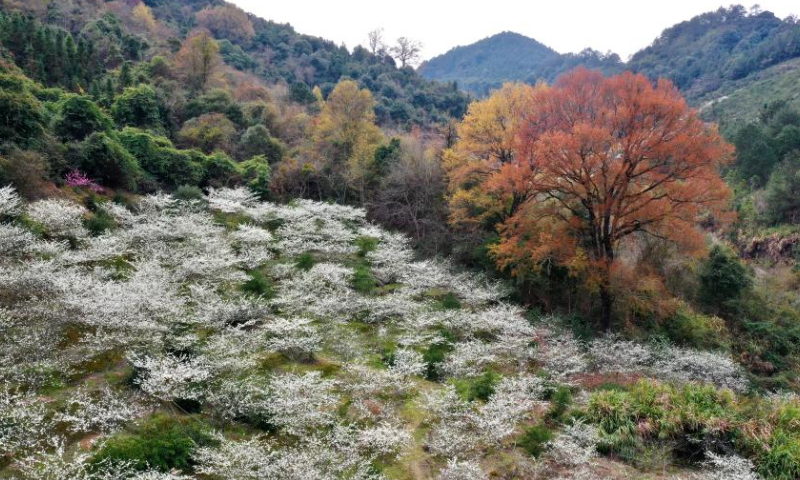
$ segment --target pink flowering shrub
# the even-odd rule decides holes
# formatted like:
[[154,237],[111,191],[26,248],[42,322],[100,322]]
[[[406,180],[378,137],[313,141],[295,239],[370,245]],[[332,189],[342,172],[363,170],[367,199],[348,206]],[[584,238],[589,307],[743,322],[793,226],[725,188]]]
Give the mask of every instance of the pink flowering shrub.
[[81,188],[85,188],[97,193],[103,193],[105,190],[82,172],[76,169],[68,173],[65,177],[66,184],[71,187]]

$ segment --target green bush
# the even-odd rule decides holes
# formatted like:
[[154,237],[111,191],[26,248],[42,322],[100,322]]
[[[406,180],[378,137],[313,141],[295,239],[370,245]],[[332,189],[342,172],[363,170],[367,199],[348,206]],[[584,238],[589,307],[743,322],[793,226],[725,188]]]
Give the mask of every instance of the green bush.
[[269,130],[263,125],[259,124],[250,127],[243,133],[238,146],[240,158],[251,158],[256,156],[260,156],[265,158],[270,165],[279,162],[283,157],[285,148],[281,142],[271,136]]
[[122,94],[117,97],[112,107],[112,114],[117,123],[121,126],[133,126],[143,128],[151,128],[160,129],[162,125],[161,122],[161,115],[160,104],[155,91],[150,85],[141,84],[141,85],[125,88]]
[[569,408],[572,401],[572,393],[569,387],[563,386],[558,386],[551,394],[549,399],[551,403],[550,408],[547,413],[547,417],[556,421],[562,421]]
[[358,248],[358,257],[364,258],[369,253],[376,250],[379,242],[378,238],[366,236],[361,236],[356,239],[355,243]]
[[723,320],[718,317],[713,317],[692,311],[689,307],[684,305],[678,308],[674,314],[662,322],[662,328],[666,336],[675,343],[700,349],[728,349],[730,345],[730,334]]
[[59,114],[54,126],[55,133],[66,141],[80,141],[95,132],[111,130],[113,125],[111,119],[88,97],[76,95],[70,95],[59,105]]
[[91,464],[97,466],[104,462],[129,462],[135,468],[141,470],[152,468],[165,472],[176,469],[189,473],[192,467],[191,456],[196,448],[213,444],[214,440],[206,428],[198,424],[198,419],[191,417],[182,419],[160,414],[142,421],[128,432],[117,434],[109,438],[92,457]]
[[192,150],[177,150],[168,138],[151,134],[142,130],[126,126],[119,134],[120,142],[139,162],[142,168],[148,173],[167,186],[174,187],[181,185],[199,185],[205,175],[204,163],[206,159],[205,155],[198,151]]
[[310,252],[305,252],[297,257],[295,264],[295,266],[299,269],[307,271],[311,269],[316,263],[316,260]]
[[270,186],[272,170],[266,157],[262,156],[257,156],[239,164],[239,169],[244,181],[247,185],[249,189],[258,195],[260,199],[265,200],[269,199],[271,191]]
[[201,200],[204,198],[204,194],[202,190],[198,187],[193,185],[183,185],[176,189],[173,195],[176,198],[180,200],[189,201]]
[[204,158],[205,176],[203,182],[204,185],[216,188],[220,187],[229,186],[237,182],[239,175],[239,171],[236,164],[224,152],[216,152]]
[[438,367],[444,362],[447,354],[453,350],[453,344],[456,340],[455,336],[448,330],[443,328],[438,331],[445,341],[438,343],[432,343],[423,353],[423,360],[426,364],[425,376],[428,380],[435,381],[441,380],[441,375]]
[[112,217],[103,210],[99,210],[91,215],[88,219],[84,221],[84,225],[91,234],[95,236],[99,236],[108,231],[112,230],[116,227],[116,223],[113,217]]
[[500,381],[500,376],[492,372],[485,372],[479,377],[472,379],[463,380],[456,383],[456,388],[458,392],[465,400],[470,401],[478,400],[487,401],[494,394],[496,384]]
[[711,251],[701,267],[699,275],[700,284],[699,291],[699,298],[701,302],[717,311],[721,310],[731,302],[740,298],[743,293],[752,286],[752,280],[748,270],[740,261],[735,253],[717,245]]
[[241,289],[244,292],[249,294],[266,298],[272,298],[274,294],[274,290],[272,280],[259,270],[253,270],[248,272],[250,279],[242,284]]
[[355,268],[352,281],[353,288],[357,291],[364,294],[368,294],[373,292],[376,286],[376,281],[368,264],[360,264]]
[[599,450],[634,461],[639,455],[658,444],[671,450],[674,456],[694,461],[702,460],[702,452],[707,448],[732,450],[740,455],[752,458],[761,474],[769,480],[785,480],[799,478],[800,465],[800,403],[793,399],[779,400],[762,400],[756,397],[737,397],[729,390],[718,390],[711,386],[690,384],[680,387],[662,384],[651,380],[642,380],[626,391],[616,390],[596,391],[590,397],[585,418],[599,427],[601,438]]
[[544,425],[536,425],[526,429],[523,435],[517,440],[517,445],[534,457],[539,457],[544,451],[546,447],[546,444],[554,438],[553,432]]
[[445,310],[456,310],[461,308],[461,303],[457,296],[451,292],[449,292],[443,296],[439,303],[440,307]]
[[36,145],[44,132],[47,120],[44,109],[38,99],[30,92],[34,86],[33,82],[22,76],[0,74],[0,122],[0,143],[7,142],[14,142],[22,148]]
[[764,198],[767,205],[767,217],[770,222],[775,223],[787,222],[795,224],[800,223],[800,154],[795,154],[778,165],[772,173],[766,186]]

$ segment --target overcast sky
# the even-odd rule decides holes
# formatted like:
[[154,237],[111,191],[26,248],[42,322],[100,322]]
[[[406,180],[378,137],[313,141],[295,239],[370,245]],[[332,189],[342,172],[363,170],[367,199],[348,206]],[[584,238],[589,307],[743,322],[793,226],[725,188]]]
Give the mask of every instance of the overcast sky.
[[[246,10],[264,18],[293,25],[300,33],[310,34],[346,44],[350,49],[359,44],[366,45],[367,32],[378,27],[383,28],[388,41],[404,35],[423,42],[423,59],[438,55],[458,45],[465,45],[502,31],[513,31],[534,38],[562,53],[579,51],[586,47],[618,53],[623,58],[648,45],[665,28],[696,15],[733,2],[722,0],[544,0],[391,0],[229,0]],[[760,0],[762,10],[770,10],[781,18],[800,13],[800,0]],[[743,3],[749,9],[751,4]]]

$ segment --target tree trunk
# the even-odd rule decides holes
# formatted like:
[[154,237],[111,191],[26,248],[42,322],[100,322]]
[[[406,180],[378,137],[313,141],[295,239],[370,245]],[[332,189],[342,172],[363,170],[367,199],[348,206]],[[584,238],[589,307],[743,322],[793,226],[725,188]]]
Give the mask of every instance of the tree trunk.
[[612,319],[613,297],[608,279],[605,279],[600,286],[601,314],[601,327],[605,332],[610,332],[612,327]]

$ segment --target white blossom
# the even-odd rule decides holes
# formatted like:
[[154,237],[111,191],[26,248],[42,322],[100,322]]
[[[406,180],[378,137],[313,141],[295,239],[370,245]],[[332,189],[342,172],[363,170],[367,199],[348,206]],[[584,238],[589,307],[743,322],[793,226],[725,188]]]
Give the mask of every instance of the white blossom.
[[437,478],[440,480],[487,480],[488,476],[482,469],[478,463],[472,460],[463,460],[451,459],[448,462],[446,467],[442,470]]
[[304,318],[294,318],[290,319],[278,318],[266,324],[264,329],[267,333],[266,348],[281,353],[292,359],[310,359],[316,351],[321,349],[322,337],[310,319]]
[[21,201],[19,196],[14,188],[9,185],[4,187],[0,187],[0,217],[5,216],[15,216],[21,214]]
[[146,393],[160,400],[196,400],[202,395],[204,382],[210,378],[210,372],[208,366],[201,359],[182,356],[163,355],[159,357],[131,355],[128,360],[142,372],[135,380],[136,384]]
[[597,452],[596,449],[599,438],[596,427],[577,421],[568,426],[552,441],[548,443],[548,456],[558,463],[566,466],[575,467],[589,463],[592,458],[596,456]]
[[85,208],[70,201],[58,199],[47,199],[38,201],[28,206],[27,213],[32,220],[44,226],[48,233],[54,236],[80,238],[88,234],[83,225],[83,217],[87,212]]

